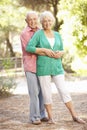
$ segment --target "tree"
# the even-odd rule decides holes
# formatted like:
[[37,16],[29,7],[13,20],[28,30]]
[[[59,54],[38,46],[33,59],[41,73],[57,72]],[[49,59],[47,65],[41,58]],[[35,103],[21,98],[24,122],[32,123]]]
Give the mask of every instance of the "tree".
[[[77,54],[81,57],[85,57],[87,54],[87,1],[85,0],[67,0],[69,1],[65,0],[61,0],[60,5],[60,14],[63,19],[64,19],[64,25],[62,27],[63,31],[63,35],[66,34],[68,35],[67,40],[67,42],[71,42],[70,43],[74,44],[77,50]],[[70,41],[69,41],[69,37],[70,37]],[[65,31],[66,29],[66,33]]]
[[6,0],[1,0],[0,3],[0,35],[1,33],[0,38],[0,46],[2,49],[4,53],[3,52],[2,57],[9,56],[14,57],[15,55],[14,50],[13,52],[12,39],[15,34],[18,34],[23,26],[22,22],[21,22],[23,17],[24,20],[24,18],[23,14],[25,13],[26,9],[22,7],[19,6],[19,3],[17,3],[17,0],[8,0],[4,1]]
[[75,37],[75,43],[74,43],[77,48],[77,51],[80,56],[83,57],[87,55],[87,1],[85,0],[82,1],[82,0],[78,3],[78,8],[76,8],[76,12],[78,13],[75,14],[75,13],[74,11],[73,14],[74,14],[76,15],[76,20],[76,24],[74,24],[73,36]]
[[63,20],[59,21],[57,16],[58,14],[58,7],[60,0],[29,0],[31,1],[27,0],[19,0],[19,3],[23,6],[28,7],[26,8],[31,8],[32,10],[36,10],[42,12],[40,11],[47,10],[51,10],[52,11],[55,18],[55,21],[54,30],[58,31],[59,30],[61,25],[63,22]]

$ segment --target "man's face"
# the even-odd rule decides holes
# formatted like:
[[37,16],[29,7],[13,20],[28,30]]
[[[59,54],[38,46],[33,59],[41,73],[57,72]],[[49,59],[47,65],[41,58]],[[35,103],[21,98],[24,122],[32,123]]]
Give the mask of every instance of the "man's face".
[[38,22],[38,16],[34,14],[29,14],[29,15],[26,20],[26,22],[29,24],[27,25],[33,29],[37,28]]

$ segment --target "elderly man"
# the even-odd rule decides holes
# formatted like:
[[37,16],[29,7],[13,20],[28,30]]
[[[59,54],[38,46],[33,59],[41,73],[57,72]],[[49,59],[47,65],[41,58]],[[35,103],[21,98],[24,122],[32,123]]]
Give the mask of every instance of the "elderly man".
[[[30,119],[31,123],[35,124],[36,125],[41,124],[41,121],[48,121],[47,117],[45,116],[45,112],[43,100],[42,94],[40,86],[38,79],[38,77],[36,75],[36,62],[37,56],[34,54],[26,52],[26,46],[29,41],[32,37],[35,32],[39,29],[38,26],[38,16],[36,12],[34,11],[30,11],[26,16],[25,22],[26,20],[27,25],[22,32],[20,37],[21,41],[23,55],[23,59],[24,69],[27,81],[29,94],[30,98]],[[38,53],[40,53],[39,51]]]

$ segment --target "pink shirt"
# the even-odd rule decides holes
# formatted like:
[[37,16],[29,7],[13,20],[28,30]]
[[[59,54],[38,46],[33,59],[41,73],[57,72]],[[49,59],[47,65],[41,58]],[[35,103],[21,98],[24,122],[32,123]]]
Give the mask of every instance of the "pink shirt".
[[26,52],[26,46],[28,42],[32,37],[35,32],[29,27],[27,26],[23,31],[21,34],[20,38],[21,40],[22,50],[23,54],[23,58],[24,70],[26,73],[28,71],[36,73],[36,59],[37,59],[36,55],[28,52]]

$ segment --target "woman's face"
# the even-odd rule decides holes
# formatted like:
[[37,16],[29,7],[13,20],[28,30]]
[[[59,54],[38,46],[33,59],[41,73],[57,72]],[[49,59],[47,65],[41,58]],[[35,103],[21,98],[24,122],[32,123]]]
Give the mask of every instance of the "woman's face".
[[42,25],[45,30],[51,30],[51,29],[53,25],[53,21],[51,17],[49,16],[47,16],[43,18]]

